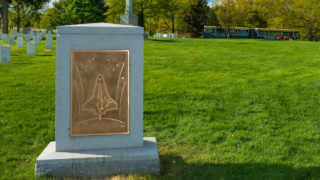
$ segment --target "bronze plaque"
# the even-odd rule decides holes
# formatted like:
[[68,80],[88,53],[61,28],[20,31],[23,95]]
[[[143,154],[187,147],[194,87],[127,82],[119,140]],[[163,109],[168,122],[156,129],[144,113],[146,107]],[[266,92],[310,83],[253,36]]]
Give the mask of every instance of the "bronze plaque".
[[109,135],[114,134],[129,134],[129,51],[123,50],[73,50],[71,53],[71,136]]

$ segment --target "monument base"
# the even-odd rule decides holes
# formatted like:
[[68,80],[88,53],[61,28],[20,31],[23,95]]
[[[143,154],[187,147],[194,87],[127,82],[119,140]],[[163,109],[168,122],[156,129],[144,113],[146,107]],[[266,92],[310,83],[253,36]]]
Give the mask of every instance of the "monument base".
[[158,175],[160,168],[159,156],[155,137],[149,137],[144,139],[144,145],[140,148],[116,149],[95,150],[89,151],[58,152],[56,153],[55,142],[50,142],[49,144],[36,160],[35,169],[35,174],[38,176],[67,177],[105,177],[120,174],[153,174]]
[[139,26],[138,25],[138,18],[139,17],[135,16],[124,15],[120,17],[120,24],[127,25]]

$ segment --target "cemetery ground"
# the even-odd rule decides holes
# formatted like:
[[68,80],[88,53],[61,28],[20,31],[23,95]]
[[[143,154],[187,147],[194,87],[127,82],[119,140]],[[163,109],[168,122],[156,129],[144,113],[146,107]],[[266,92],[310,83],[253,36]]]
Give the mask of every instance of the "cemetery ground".
[[[320,177],[320,43],[297,41],[231,40],[219,39],[153,39],[145,42],[144,73],[144,137],[153,136],[157,138],[161,164],[160,176],[141,176],[152,179],[161,178],[198,179],[221,178],[225,179],[236,178],[287,178],[292,177],[299,179]],[[36,56],[26,56],[26,48],[17,49],[16,44],[11,46],[11,64],[0,63],[0,179],[17,178],[33,178],[35,160],[50,141],[54,141],[55,113],[55,41],[53,50],[45,50],[45,41],[41,41],[40,46],[36,46]],[[131,178],[142,178],[135,175]]]

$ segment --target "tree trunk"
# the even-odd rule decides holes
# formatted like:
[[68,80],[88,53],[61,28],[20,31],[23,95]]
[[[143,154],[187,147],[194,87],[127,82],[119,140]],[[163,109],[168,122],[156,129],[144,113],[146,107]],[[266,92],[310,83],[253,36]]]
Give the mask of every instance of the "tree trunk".
[[309,41],[313,41],[314,37],[313,30],[313,26],[310,24],[309,23],[308,30],[308,39]]
[[175,20],[174,16],[171,17],[172,25],[172,33],[175,33],[175,24],[174,20]]
[[142,12],[143,13],[139,13],[138,20],[138,24],[140,27],[144,27],[145,26],[145,22],[144,13]]
[[143,2],[141,2],[140,7],[140,9],[138,15],[138,24],[140,27],[144,27],[145,29],[145,17],[144,10],[144,6]]
[[2,14],[2,33],[4,34],[8,34],[8,0],[1,0],[2,4],[2,11],[1,16]]
[[19,34],[20,30],[20,21],[21,23],[20,15],[20,9],[18,9],[17,14],[17,31]]
[[230,29],[228,29],[227,32],[227,39],[230,39]]

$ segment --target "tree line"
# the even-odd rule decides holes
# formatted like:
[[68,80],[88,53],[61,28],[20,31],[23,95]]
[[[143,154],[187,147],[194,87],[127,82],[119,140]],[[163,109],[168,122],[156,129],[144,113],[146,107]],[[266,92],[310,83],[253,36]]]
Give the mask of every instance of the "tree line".
[[[177,33],[188,34],[192,37],[201,37],[202,32],[205,25],[220,26],[224,28],[229,32],[231,27],[235,27],[295,29],[300,30],[302,38],[312,41],[320,39],[320,0],[216,0],[210,8],[206,0],[133,0],[134,15],[138,16],[139,26],[144,27],[146,32],[153,34],[157,32],[168,33]],[[2,10],[2,31],[5,32],[3,27],[6,27],[6,15],[9,17],[7,22],[10,25],[18,28],[23,27],[31,27],[49,29],[54,29],[60,25],[90,23],[97,22],[120,23],[120,16],[125,13],[126,0],[57,0],[50,9],[44,5],[50,0],[1,0]]]

